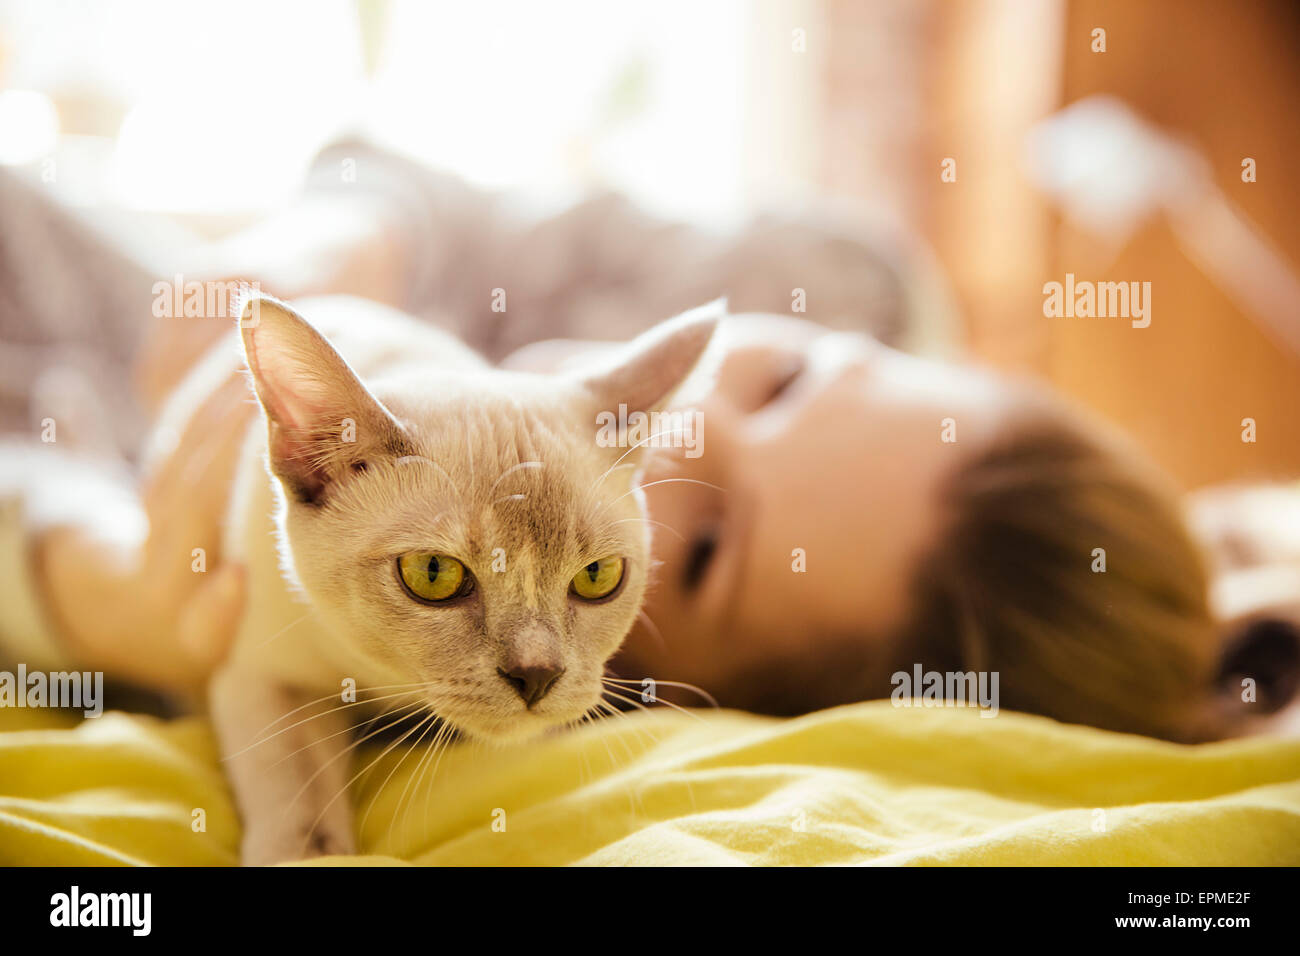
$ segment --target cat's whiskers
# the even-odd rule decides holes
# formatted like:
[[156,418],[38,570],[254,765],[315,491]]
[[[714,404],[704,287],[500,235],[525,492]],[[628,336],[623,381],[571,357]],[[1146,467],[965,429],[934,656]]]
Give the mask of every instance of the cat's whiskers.
[[704,486],[720,492],[724,494],[728,493],[728,489],[706,481],[690,478],[665,478],[638,485],[610,501],[611,505],[638,490],[666,483],[689,483]]
[[[577,749],[581,764],[579,768],[579,779],[580,789],[585,788],[587,778],[591,772],[590,766],[586,756],[586,748],[580,744]],[[565,725],[565,733],[573,733],[580,729],[591,717],[592,709],[588,709],[581,717]]]
[[[512,466],[504,471],[493,483],[488,491],[489,495],[509,476],[523,469],[536,469],[545,467],[544,461],[536,460],[527,460]],[[494,507],[501,502],[512,501],[525,501],[528,497],[527,493],[520,492],[501,496],[494,499],[490,504]]]
[[264,647],[272,641],[288,631],[302,623],[313,615],[315,611],[308,611],[299,618],[282,628],[270,637],[260,643],[259,647]]
[[[398,706],[386,708],[374,716],[361,719],[341,730],[320,738],[314,739],[307,744],[286,755],[271,766],[273,767],[320,743],[342,735],[355,732],[360,728],[365,728],[389,716],[406,711],[404,717],[413,717],[412,710],[425,706],[425,702],[421,700],[415,700]],[[347,747],[350,750],[374,734],[367,734]]]
[[[639,794],[635,788],[634,782],[629,780],[626,788],[629,804],[629,810],[630,816],[635,817],[644,810]],[[627,715],[618,711],[603,700],[596,706],[606,708],[609,714],[625,720],[629,720]],[[618,736],[619,741],[628,757],[629,764],[635,761],[636,757],[631,748],[622,737]],[[610,756],[612,773],[617,763],[608,745],[602,736],[601,740]],[[629,726],[638,731],[642,730],[629,721]],[[658,745],[658,740],[652,734],[651,739],[653,744]]]
[[[412,776],[414,783],[410,802],[407,806],[407,814],[416,802],[424,783],[426,774],[432,766],[432,773],[429,777],[429,788],[424,797],[425,815],[423,828],[421,832],[427,834],[429,830],[430,795],[437,773],[437,766],[441,759],[441,752],[447,748],[455,731],[451,725],[444,722],[435,734],[426,752],[422,757]],[[399,831],[405,827],[405,815]],[[430,755],[437,754],[436,760]]]
[[[661,704],[698,721],[703,721],[700,715],[655,695],[650,695],[652,703]],[[605,692],[610,694],[615,698],[631,705],[638,709],[646,711],[650,710],[639,701],[622,695],[617,690],[606,685]],[[627,688],[617,688],[625,690]]]
[[[656,685],[680,688],[694,693],[707,700],[712,707],[719,708],[719,704],[713,696],[697,685],[678,681],[652,679]],[[601,679],[606,682],[622,685],[634,685],[644,687],[643,680],[627,679],[606,676]]]
[[[357,828],[358,833],[362,832],[367,821],[379,797],[401,762],[400,762],[390,770],[388,775],[380,786],[374,789],[365,811]],[[424,728],[416,742],[418,744],[428,730],[437,725],[437,721],[430,721],[426,719],[420,723]],[[390,833],[391,831],[391,820],[390,822]]]
[[[341,698],[340,692],[336,691],[305,703],[282,715],[258,731],[257,736],[265,733],[282,721],[307,708],[326,701]],[[383,685],[361,689],[357,693],[370,693],[385,690],[391,690],[401,688],[424,688],[433,682],[412,682],[388,685]]]
[[[697,807],[694,795],[693,787],[689,781],[686,782],[686,790],[691,803],[692,813],[697,812]],[[626,719],[630,719],[628,714],[614,707],[606,701],[603,701],[604,705],[608,708],[610,712]],[[648,712],[648,708],[643,707],[633,701],[627,701],[640,709]],[[656,744],[660,743],[657,737],[654,739]],[[620,695],[615,694],[616,697]]]
[[[429,732],[436,727],[440,729],[435,734],[435,741],[441,732],[441,726],[437,720],[427,722],[423,729],[413,743],[406,748],[406,752],[376,791],[377,793],[385,789],[397,769],[404,764],[405,760],[412,753],[419,751],[423,741]],[[388,836],[390,845],[392,841],[393,824],[402,808],[409,790],[429,751],[425,750],[421,753],[414,768],[408,775],[406,783],[393,810],[389,820]],[[402,826],[398,828],[400,833],[404,828],[405,814],[403,820]],[[375,804],[372,799],[371,808]]]
[[[609,757],[611,774],[620,763],[610,748],[608,742],[602,734],[599,738]],[[596,707],[598,711],[602,711],[613,717],[623,717],[627,716],[618,712],[602,700],[597,702]],[[619,740],[628,756],[629,761],[634,759],[632,754],[625,741]]]
[[[455,738],[456,730],[451,724],[445,724],[446,732],[442,737],[441,742],[437,736],[433,741],[432,749],[437,752],[436,758],[431,764],[432,769],[428,778],[430,795],[432,790],[442,758],[446,754]],[[429,814],[432,801],[427,793],[425,800],[425,813],[424,832],[428,832],[429,826]],[[417,791],[423,784],[423,772],[421,772],[421,779],[417,784]]]
[[[369,732],[335,754],[315,770],[287,806],[291,807],[300,799],[310,786],[313,781],[330,766],[340,759],[349,754],[362,743],[410,718],[411,714],[401,714],[393,720],[381,727]],[[318,744],[321,740],[315,740],[308,747]],[[316,823],[312,827],[313,831]]]
[[[654,433],[631,446],[593,483],[592,489],[602,482],[615,468],[620,466],[624,459],[635,451],[654,439],[663,436],[683,433],[689,430],[684,428],[670,429]],[[630,463],[631,468],[637,463]]]
[[464,500],[464,496],[456,482],[442,465],[423,455],[409,455],[396,459],[395,464],[399,465],[420,464],[427,464],[438,470],[446,479],[456,493],[459,499]]
[[544,467],[544,463],[539,460],[531,460],[518,463],[505,471],[499,476],[489,489],[489,493],[495,490],[498,485],[506,478],[512,474],[522,469],[531,468],[540,468]]
[[602,702],[609,712],[621,719],[628,721],[628,727],[642,740],[648,739],[650,743],[656,746],[661,742],[659,736],[646,727],[639,724],[631,718],[630,714],[613,706],[610,702],[602,698]]
[[[426,773],[432,768],[432,774],[429,778],[431,783],[436,777],[438,764],[455,731],[451,724],[443,721],[410,776],[397,805],[397,811],[406,803],[406,809],[403,813],[399,832],[405,829],[406,816],[416,801]],[[406,790],[410,787],[410,801],[406,802]],[[426,798],[426,830],[428,815],[428,802]],[[419,748],[422,741],[417,741],[413,748]],[[390,835],[393,827],[390,820]]]
[[643,619],[646,623],[660,648],[666,650],[667,645],[662,633],[659,628],[643,609],[638,609],[638,618]]
[[[568,724],[570,731],[576,731],[587,725],[593,725],[604,717],[598,703],[589,708],[578,718]],[[577,749],[588,774],[594,783],[594,777],[592,773],[590,763],[587,758],[587,746],[581,746]]]
[[616,520],[611,523],[615,524],[638,521],[662,527],[673,533],[677,538],[685,544],[687,539],[676,529],[663,522],[648,518],[640,515],[640,517],[625,518]]
[[593,491],[608,477],[614,472],[630,468],[637,468],[640,462],[628,462],[613,466],[596,479],[588,489],[588,493]]
[[[320,823],[330,808],[341,796],[350,791],[354,783],[362,776],[366,774],[389,753],[417,731],[430,722],[437,719],[437,713],[430,712],[428,716],[408,730],[400,737],[391,743],[363,769],[349,779],[340,790],[336,793],[326,802],[308,830],[308,838]],[[404,752],[397,765],[399,767],[409,754],[409,750]]]
[[333,713],[350,708],[362,706],[405,696],[411,696],[418,691],[406,691],[389,695],[350,702],[303,719],[270,735],[260,738],[239,751],[222,758],[223,762],[231,760],[254,748],[262,745],[279,736],[307,723]]

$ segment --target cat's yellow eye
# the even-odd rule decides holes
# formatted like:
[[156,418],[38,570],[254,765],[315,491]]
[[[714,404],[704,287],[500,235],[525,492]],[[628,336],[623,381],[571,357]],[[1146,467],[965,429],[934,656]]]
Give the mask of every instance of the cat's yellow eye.
[[597,600],[608,596],[613,593],[622,580],[624,572],[624,559],[620,557],[611,557],[592,562],[585,567],[572,579],[571,588],[575,595],[585,600]]
[[472,579],[461,561],[448,555],[425,551],[418,551],[401,555],[398,559],[399,574],[405,586],[412,595],[422,600],[434,602],[444,601],[468,593],[472,584]]

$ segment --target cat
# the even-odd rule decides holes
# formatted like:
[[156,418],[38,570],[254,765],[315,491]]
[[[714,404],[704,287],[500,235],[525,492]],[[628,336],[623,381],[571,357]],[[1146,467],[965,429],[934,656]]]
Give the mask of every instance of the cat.
[[[604,669],[639,613],[651,564],[649,527],[636,477],[643,449],[596,441],[597,416],[622,407],[649,414],[663,406],[700,364],[723,308],[719,303],[660,324],[588,372],[546,376],[494,369],[449,335],[374,303],[343,297],[301,300],[295,307],[258,293],[242,304],[238,336],[261,411],[236,472],[226,552],[247,567],[248,603],[230,656],[209,684],[208,705],[243,825],[241,861],[252,866],[355,851],[348,746],[365,704],[350,704],[346,691],[437,717],[470,739],[521,743],[582,718],[601,700]],[[177,402],[192,405],[230,353],[193,372]]]

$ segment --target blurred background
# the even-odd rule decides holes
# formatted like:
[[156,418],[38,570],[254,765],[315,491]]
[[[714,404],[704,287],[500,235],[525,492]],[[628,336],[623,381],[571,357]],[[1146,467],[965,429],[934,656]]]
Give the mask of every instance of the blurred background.
[[[160,0],[7,0],[0,4],[0,163],[75,207],[120,224],[124,243],[145,231],[182,243],[218,240],[256,222],[292,199],[318,150],[342,134],[357,135],[485,189],[511,191],[547,203],[607,189],[622,193],[656,216],[724,229],[767,209],[825,203],[915,234],[934,254],[925,282],[951,309],[960,346],[1000,367],[1040,375],[1127,429],[1188,488],[1219,480],[1300,475],[1300,212],[1294,160],[1300,144],[1300,6],[1292,2],[1189,0],[774,0],[614,4],[592,1],[432,3],[398,0],[298,0],[171,3]],[[1045,318],[1043,286],[1068,274],[1083,280],[1151,282],[1152,323],[1139,331],[1120,319]],[[1258,441],[1241,442],[1244,418],[1257,421]]]

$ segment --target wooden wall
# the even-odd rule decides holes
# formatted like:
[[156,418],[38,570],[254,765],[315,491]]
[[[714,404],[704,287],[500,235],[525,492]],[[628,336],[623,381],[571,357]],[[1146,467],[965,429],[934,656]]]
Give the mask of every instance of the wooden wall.
[[[1163,216],[1145,224],[1123,244],[1110,245],[1069,225],[1025,177],[1023,136],[1036,120],[1086,95],[1115,94],[1155,125],[1190,142],[1207,157],[1221,191],[1261,228],[1296,272],[1300,267],[1300,6],[1287,0],[1226,3],[1219,0],[931,0],[924,4],[897,0],[824,0],[830,40],[825,72],[824,186],[870,199],[885,193],[933,244],[957,295],[973,350],[996,365],[1038,373],[1127,429],[1187,487],[1233,478],[1300,477],[1300,356],[1267,337],[1245,309],[1190,259]],[[1143,330],[1118,321],[1043,317],[1043,283],[1062,280],[1067,271],[1082,279],[1152,282],[1152,324]],[[909,68],[891,85],[865,61],[866,40],[892,27]],[[919,104],[922,112],[893,131],[861,117]],[[957,183],[940,182],[940,162],[948,156],[957,160]],[[1258,162],[1258,182],[1241,182],[1241,160],[1248,155]],[[1257,443],[1241,442],[1241,420],[1257,420]],[[1106,53],[1092,52],[1092,29],[1106,29]],[[1300,324],[1300,303],[1293,303],[1285,320]]]
[[[1134,431],[1158,459],[1190,486],[1234,477],[1300,476],[1300,356],[1275,344],[1243,308],[1188,258],[1168,221],[1154,221],[1133,238],[1108,270],[1116,278],[1139,278],[1153,282],[1153,320],[1149,329],[1135,330],[1104,324],[1057,323],[1048,370],[1054,381]],[[1217,186],[1268,235],[1296,271],[1300,268],[1300,73],[1300,17],[1294,4],[1205,0],[1088,0],[1067,5],[1063,95],[1065,103],[1096,92],[1119,95],[1154,123],[1185,136],[1209,159]],[[1062,273],[1087,255],[1087,241],[1062,230],[1055,270]],[[1087,40],[1094,25],[1107,28],[1107,53],[1092,54]],[[1257,421],[1257,443],[1243,443],[1241,421],[1249,416]],[[1242,157],[1257,160],[1257,183],[1242,183]],[[1294,302],[1287,320],[1300,324],[1300,302]]]

